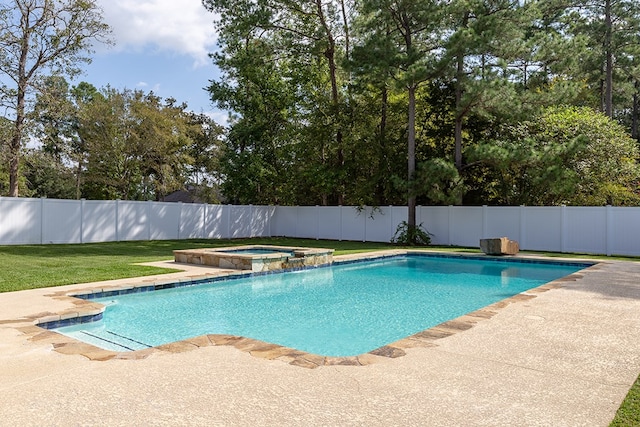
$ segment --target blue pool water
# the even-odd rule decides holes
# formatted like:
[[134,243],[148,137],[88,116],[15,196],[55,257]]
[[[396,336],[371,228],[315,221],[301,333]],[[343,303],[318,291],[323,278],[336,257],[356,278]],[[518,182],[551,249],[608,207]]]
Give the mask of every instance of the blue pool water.
[[252,338],[326,356],[350,356],[364,353],[444,322],[579,270],[586,265],[524,263],[422,256],[403,256],[300,271],[213,282],[208,284],[96,299],[107,306],[101,321],[56,329],[62,333],[104,348],[120,351],[140,349],[206,334],[228,334]]

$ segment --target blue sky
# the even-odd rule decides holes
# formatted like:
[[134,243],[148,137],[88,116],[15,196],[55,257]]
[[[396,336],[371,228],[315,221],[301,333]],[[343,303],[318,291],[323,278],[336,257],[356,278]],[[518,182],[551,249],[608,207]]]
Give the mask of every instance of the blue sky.
[[221,124],[225,123],[226,113],[216,110],[204,89],[210,80],[218,78],[219,74],[207,55],[215,49],[216,38],[213,22],[214,16],[203,8],[200,0],[98,0],[105,20],[112,30],[113,46],[96,45],[92,63],[84,67],[85,72],[74,80],[73,85],[84,80],[100,88],[108,84],[117,89],[140,89],[146,92],[152,91],[163,98],[173,97],[178,101],[187,103],[191,111],[208,113]]

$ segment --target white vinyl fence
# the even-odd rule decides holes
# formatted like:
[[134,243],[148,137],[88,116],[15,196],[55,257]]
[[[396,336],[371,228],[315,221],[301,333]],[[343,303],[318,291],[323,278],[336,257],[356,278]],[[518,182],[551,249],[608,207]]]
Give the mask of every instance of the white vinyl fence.
[[[245,206],[123,201],[101,201],[12,198],[0,197],[0,245],[23,244],[79,243],[114,241],[205,238],[209,239],[281,236],[320,239],[386,242],[392,238],[399,223],[407,219],[407,207],[325,207]],[[640,255],[640,207],[537,207],[445,206],[441,207],[417,207],[417,222],[432,234],[432,243],[440,245],[478,247],[480,238],[505,236],[518,241],[522,250],[593,253],[612,255]]]

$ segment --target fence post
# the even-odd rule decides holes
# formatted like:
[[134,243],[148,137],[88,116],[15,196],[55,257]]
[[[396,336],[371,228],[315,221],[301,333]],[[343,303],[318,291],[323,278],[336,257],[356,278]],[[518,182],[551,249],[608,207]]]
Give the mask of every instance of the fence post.
[[561,237],[560,235],[561,241],[560,239],[561,245],[561,252],[564,253],[566,252],[566,232],[567,234],[566,226],[567,222],[566,221],[566,205],[561,205]]
[[447,245],[452,246],[453,244],[451,237],[452,232],[453,214],[453,207],[452,205],[448,205],[448,209],[447,230]]
[[363,237],[362,241],[364,242],[368,241],[366,240],[367,230],[367,209],[366,204],[363,208],[364,215],[363,222]]
[[389,205],[389,213],[390,211],[389,217],[390,227],[391,237],[390,242],[395,236],[397,226],[395,230],[394,228],[393,213],[393,206],[391,205]]
[[146,203],[147,217],[147,235],[149,242],[151,239],[151,202],[149,199]]
[[178,204],[179,208],[178,207],[178,212],[177,231],[177,239],[180,240],[181,238],[181,226],[183,202],[179,200]]
[[201,225],[201,232],[200,234],[201,238],[206,238],[206,221],[208,209],[208,203],[204,203],[202,209],[203,207],[203,211]]
[[524,205],[520,205],[519,210],[519,221],[520,219],[519,228],[519,237],[518,239],[519,243],[519,247],[524,250],[526,247],[526,210]]
[[487,212],[488,208],[487,205],[483,205],[482,208],[482,237],[480,238],[489,238],[490,236],[489,237],[487,233],[488,225],[488,216]]
[[117,242],[120,241],[119,230],[119,199],[116,199],[115,202],[115,239]]
[[606,229],[605,233],[606,239],[606,247],[605,251],[607,256],[611,256],[613,252],[614,241],[613,230],[613,209],[611,205],[606,205]]
[[44,235],[45,227],[44,223],[45,217],[45,198],[41,196],[40,201],[40,244],[44,244]]
[[295,220],[293,234],[294,235],[290,237],[297,238],[298,236],[298,232],[299,214],[299,207],[297,204],[294,208],[295,216]]
[[317,226],[316,229],[316,240],[319,240],[320,236],[320,209],[319,205],[316,205]]
[[342,205],[339,205],[340,218],[339,225],[340,229],[339,230],[339,241],[342,241],[343,233],[343,220]]
[[84,211],[85,199],[83,198],[81,199],[80,200],[80,244],[84,243]]

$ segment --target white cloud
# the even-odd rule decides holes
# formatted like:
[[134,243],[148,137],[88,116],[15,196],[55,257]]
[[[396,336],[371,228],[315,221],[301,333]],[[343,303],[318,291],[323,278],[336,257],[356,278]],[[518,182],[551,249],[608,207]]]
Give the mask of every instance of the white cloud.
[[104,12],[104,20],[112,27],[116,51],[139,51],[143,49],[148,49],[156,51],[167,51],[179,54],[184,54],[193,57],[195,67],[209,63],[208,53],[215,49],[216,35],[213,23],[214,16],[204,8],[200,0],[98,0]]
[[219,125],[220,125],[224,127],[228,127],[229,123],[229,116],[228,112],[224,111],[216,110],[212,110],[214,111],[209,111],[204,113],[212,119]]

